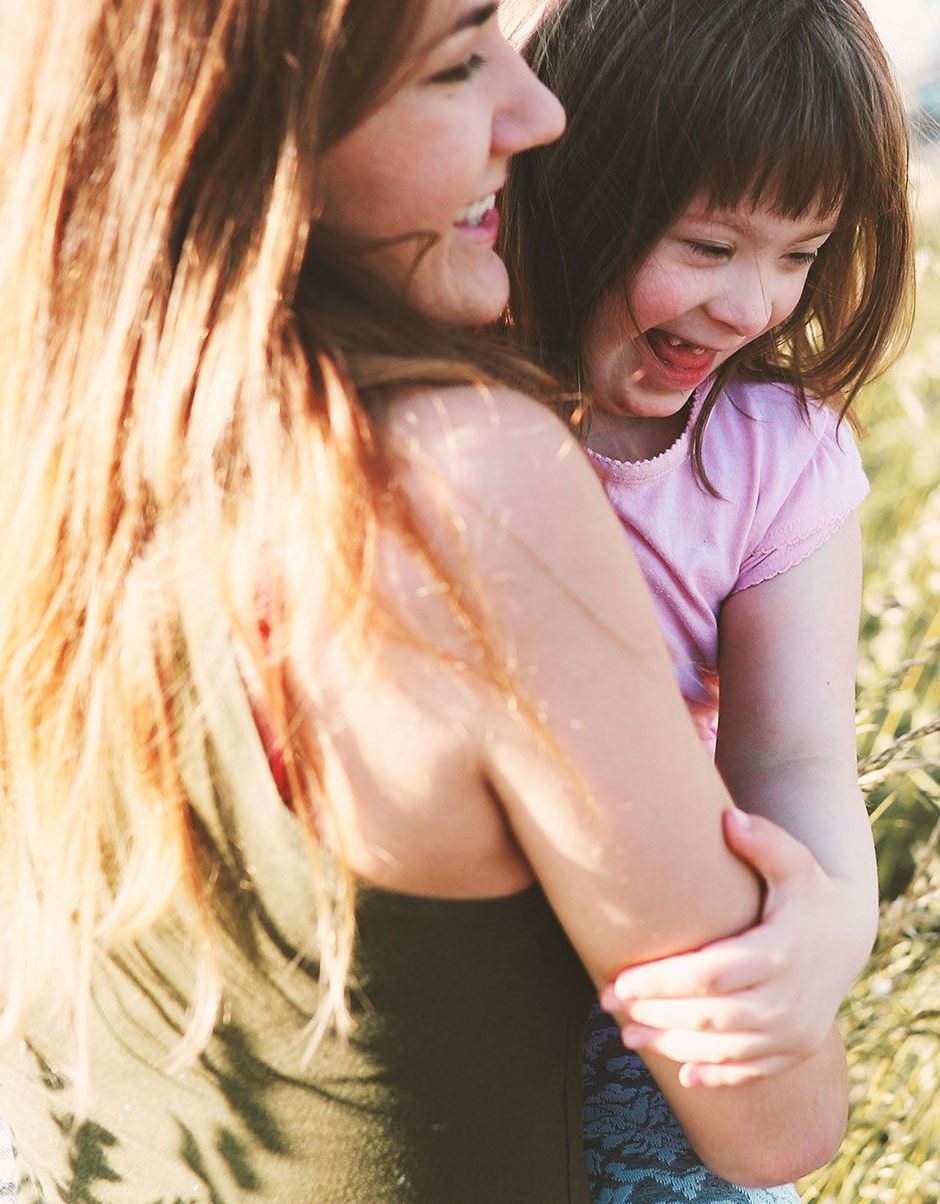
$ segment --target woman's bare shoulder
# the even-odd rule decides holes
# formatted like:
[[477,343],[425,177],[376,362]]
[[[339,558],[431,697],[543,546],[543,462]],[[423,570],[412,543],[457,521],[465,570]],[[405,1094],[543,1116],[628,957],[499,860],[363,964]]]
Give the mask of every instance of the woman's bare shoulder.
[[578,449],[575,440],[548,405],[502,386],[457,385],[437,388],[426,387],[395,399],[388,409],[382,428],[386,435],[404,455],[431,459],[444,474],[459,476],[487,466],[492,477],[508,467],[523,471],[538,464],[544,455],[567,455]]
[[593,470],[571,432],[547,405],[507,388],[473,386],[418,390],[392,403],[382,426],[389,446],[398,459],[403,479],[420,493],[427,486],[440,497],[442,490],[455,514],[472,528],[480,524],[489,545],[497,529],[509,529],[532,549],[549,542],[555,559],[565,529],[578,539],[587,523],[603,539],[622,544],[622,533]]

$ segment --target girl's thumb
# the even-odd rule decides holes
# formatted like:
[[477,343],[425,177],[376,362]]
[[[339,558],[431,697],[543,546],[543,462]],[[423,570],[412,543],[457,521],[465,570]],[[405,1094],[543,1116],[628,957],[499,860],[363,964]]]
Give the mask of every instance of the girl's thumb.
[[812,857],[806,847],[790,835],[781,827],[762,817],[744,812],[736,808],[729,808],[723,814],[723,828],[726,841],[731,851],[749,865],[769,883],[781,884],[806,868],[806,861]]

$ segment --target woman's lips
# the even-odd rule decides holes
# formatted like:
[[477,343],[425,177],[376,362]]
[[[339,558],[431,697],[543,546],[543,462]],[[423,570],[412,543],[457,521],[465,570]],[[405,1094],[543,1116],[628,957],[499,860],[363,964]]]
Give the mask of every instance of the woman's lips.
[[712,349],[691,347],[688,343],[671,344],[668,333],[655,329],[650,329],[640,336],[638,342],[649,367],[653,368],[652,375],[661,377],[680,388],[693,388],[708,376],[713,369],[718,353]]
[[500,219],[498,209],[494,206],[486,211],[478,223],[464,222],[455,223],[455,228],[463,234],[474,236],[482,241],[494,242],[499,234]]

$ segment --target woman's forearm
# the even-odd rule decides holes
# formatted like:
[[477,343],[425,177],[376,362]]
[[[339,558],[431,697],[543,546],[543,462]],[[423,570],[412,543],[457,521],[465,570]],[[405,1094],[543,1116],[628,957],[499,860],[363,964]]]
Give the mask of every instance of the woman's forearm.
[[721,1177],[741,1186],[768,1186],[790,1182],[822,1166],[834,1156],[844,1135],[847,1111],[847,1081],[843,1042],[834,1025],[829,1038],[818,1052],[789,1071],[732,1088],[683,1088],[678,1081],[676,1064],[657,1054],[642,1054],[701,1160]]

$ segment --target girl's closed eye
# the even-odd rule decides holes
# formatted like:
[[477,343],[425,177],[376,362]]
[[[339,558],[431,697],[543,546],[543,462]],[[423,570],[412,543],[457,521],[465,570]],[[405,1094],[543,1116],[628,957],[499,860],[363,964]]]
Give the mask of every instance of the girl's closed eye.
[[463,61],[434,75],[430,82],[436,84],[452,84],[465,82],[471,78],[478,70],[484,66],[486,61],[483,56],[478,53],[472,53]]
[[801,267],[808,267],[812,265],[818,257],[820,248],[808,251],[796,251],[788,253],[789,254],[785,257],[795,265]]
[[731,247],[725,245],[695,240],[683,239],[683,245],[697,255],[714,260],[723,260],[730,259],[733,252]]
[[[706,242],[698,240],[684,239],[682,244],[695,255],[715,261],[724,261],[730,259],[733,254],[733,249],[727,245]],[[818,257],[820,248],[811,250],[788,252],[784,257],[787,262],[793,266],[803,268],[811,266]]]

